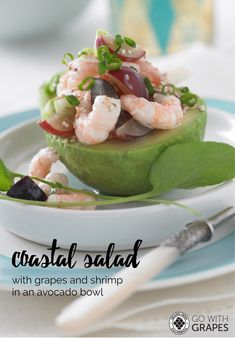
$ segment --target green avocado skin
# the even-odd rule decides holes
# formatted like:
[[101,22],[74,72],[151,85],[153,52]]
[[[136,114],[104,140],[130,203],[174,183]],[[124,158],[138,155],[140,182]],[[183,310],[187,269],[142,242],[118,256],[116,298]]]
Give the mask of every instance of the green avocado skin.
[[[207,118],[206,110],[202,111],[198,110],[190,110],[185,116],[183,124],[179,127],[175,129],[164,131],[157,130],[144,137],[128,141],[110,140],[98,145],[85,145],[78,142],[71,143],[66,139],[46,133],[46,138],[49,146],[53,147],[59,154],[61,160],[72,174],[78,177],[81,181],[102,193],[119,196],[128,196],[143,193],[152,189],[149,179],[149,173],[153,163],[163,151],[170,146],[177,143],[195,142],[202,141],[204,137]],[[174,162],[168,165],[174,166]]]

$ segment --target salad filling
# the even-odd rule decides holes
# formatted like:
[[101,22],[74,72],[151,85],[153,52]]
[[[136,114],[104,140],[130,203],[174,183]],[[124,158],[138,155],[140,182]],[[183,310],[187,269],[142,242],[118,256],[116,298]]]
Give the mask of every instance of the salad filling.
[[[146,51],[130,38],[118,34],[114,37],[104,32],[98,31],[94,49],[85,48],[75,57],[70,52],[64,55],[63,62],[67,69],[62,73],[54,75],[50,81],[42,86],[40,92],[41,100],[42,120],[38,123],[44,131],[48,146],[40,150],[32,159],[27,174],[17,173],[9,169],[0,158],[0,199],[32,205],[81,210],[85,209],[92,210],[99,206],[133,202],[151,203],[181,206],[194,213],[196,211],[175,201],[162,199],[161,195],[173,189],[191,189],[219,184],[235,177],[234,167],[235,149],[228,144],[216,142],[203,142],[207,118],[207,113],[204,101],[190,91],[188,87],[176,87],[173,73],[162,73],[146,59]],[[69,186],[69,180],[65,173],[54,171],[54,166],[60,160],[71,173],[94,190],[79,189]],[[179,70],[174,73],[179,80]],[[180,80],[183,72],[181,67]]]
[[66,69],[64,73],[53,77],[53,84],[54,95],[44,108],[43,118],[39,123],[40,127],[50,134],[66,138],[72,138],[83,144],[91,145],[102,143],[109,139],[118,139],[126,141],[131,139],[145,136],[155,130],[170,130],[180,126],[188,109],[196,108],[199,104],[198,97],[189,91],[188,87],[178,88],[169,82],[167,74],[162,73],[147,60],[145,50],[130,38],[118,34],[114,37],[103,31],[98,31],[96,36],[94,49],[87,48],[79,52],[76,57],[70,53],[66,53],[63,59]]

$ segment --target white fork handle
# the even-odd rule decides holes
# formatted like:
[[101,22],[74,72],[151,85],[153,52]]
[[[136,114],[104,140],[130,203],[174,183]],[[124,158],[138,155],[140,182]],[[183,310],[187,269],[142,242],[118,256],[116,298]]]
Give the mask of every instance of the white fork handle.
[[131,295],[144,283],[158,274],[172,263],[177,258],[180,253],[176,247],[161,246],[152,250],[143,257],[138,267],[136,268],[126,268],[111,277],[116,278],[123,278],[123,283],[117,286],[110,284],[106,284],[102,287],[104,296],[94,297],[96,296],[87,296],[79,298],[74,301],[63,310],[56,320],[56,324],[61,328],[69,332],[79,333],[107,314]]

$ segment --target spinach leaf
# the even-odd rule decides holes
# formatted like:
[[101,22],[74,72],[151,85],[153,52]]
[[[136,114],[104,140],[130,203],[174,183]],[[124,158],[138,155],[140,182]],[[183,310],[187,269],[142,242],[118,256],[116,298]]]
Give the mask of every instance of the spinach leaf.
[[190,188],[194,188],[218,184],[235,177],[235,148],[230,145],[224,143],[210,142],[200,142],[196,143],[189,143],[173,145],[167,149],[164,153],[160,155],[151,168],[150,177],[150,182],[152,183],[154,192],[158,194],[169,191],[174,188],[180,188],[185,189]]
[[0,161],[0,191],[7,191],[11,188],[14,183],[14,179],[15,177],[13,173],[7,168],[1,158]]

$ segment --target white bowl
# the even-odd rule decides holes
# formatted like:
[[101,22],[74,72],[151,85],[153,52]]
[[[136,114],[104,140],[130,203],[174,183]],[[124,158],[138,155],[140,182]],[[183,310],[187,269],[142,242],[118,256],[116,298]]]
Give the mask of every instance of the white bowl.
[[[143,247],[148,247],[156,244],[183,228],[185,224],[196,217],[181,208],[175,206],[135,204],[129,205],[121,205],[103,210],[97,210],[91,211],[65,210],[34,206],[29,206],[18,203],[14,203],[7,201],[0,201],[0,207],[1,223],[4,228],[13,233],[26,239],[44,244],[51,244],[53,237],[57,239],[61,247],[68,248],[72,242],[78,242],[80,250],[105,250],[110,242],[114,242],[117,249],[131,249],[136,239],[143,239]],[[0,155],[10,168],[23,172],[27,169],[29,160],[38,149],[45,145],[42,133],[36,125],[34,120],[23,124],[4,133],[0,138]],[[178,201],[198,210],[207,217],[235,203],[235,181],[231,181],[212,188],[181,191],[173,191],[163,197],[177,199]],[[209,115],[206,139],[230,143],[234,142],[233,137],[235,130],[235,118],[230,114],[214,109],[209,109]]]
[[63,28],[64,24],[68,22],[80,12],[89,2],[89,0],[35,0],[0,0],[0,39],[5,40],[11,40],[31,38],[36,36],[43,35],[54,30]]

